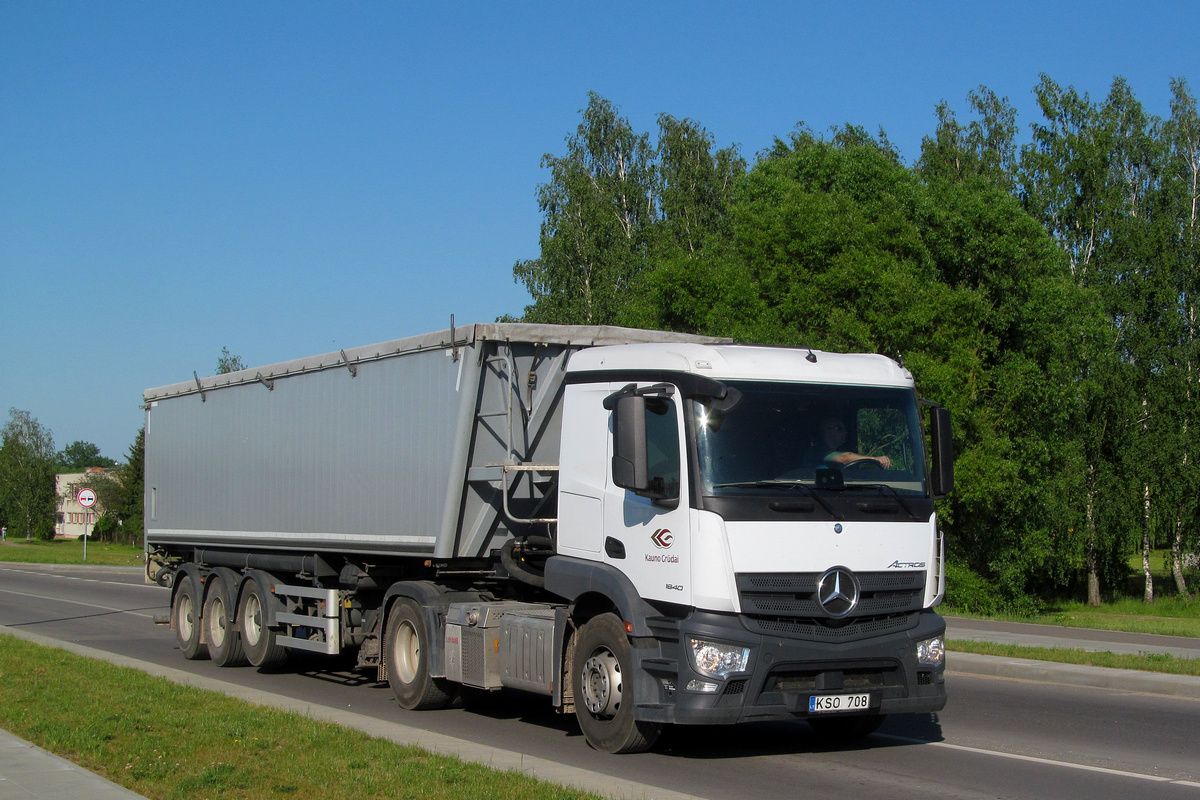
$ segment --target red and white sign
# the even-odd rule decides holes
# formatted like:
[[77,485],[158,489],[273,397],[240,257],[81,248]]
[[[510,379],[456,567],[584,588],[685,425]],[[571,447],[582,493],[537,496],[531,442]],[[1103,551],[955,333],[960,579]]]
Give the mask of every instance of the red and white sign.
[[77,496],[78,503],[85,508],[91,508],[96,504],[97,500],[95,492],[91,489],[87,488],[83,488],[78,491]]

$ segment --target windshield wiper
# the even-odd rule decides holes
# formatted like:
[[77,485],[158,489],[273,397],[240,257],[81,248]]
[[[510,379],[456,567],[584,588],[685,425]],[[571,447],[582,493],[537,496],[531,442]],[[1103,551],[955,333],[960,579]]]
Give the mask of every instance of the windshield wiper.
[[912,520],[919,519],[900,493],[893,487],[887,484],[881,483],[871,483],[869,484],[852,484],[845,487],[848,489],[872,489],[883,490],[896,500]]
[[844,515],[837,513],[809,486],[798,480],[776,480],[765,480],[749,481],[715,484],[713,488],[766,488],[797,489],[802,491],[816,502],[828,514],[836,519],[844,519]]

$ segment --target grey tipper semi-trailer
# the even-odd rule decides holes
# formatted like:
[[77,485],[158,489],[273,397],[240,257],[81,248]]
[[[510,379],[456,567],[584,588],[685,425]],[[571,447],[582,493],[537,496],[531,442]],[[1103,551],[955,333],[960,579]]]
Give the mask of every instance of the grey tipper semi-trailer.
[[173,588],[171,623],[185,658],[211,658],[221,666],[279,664],[291,650],[357,654],[358,665],[388,682],[403,709],[438,708],[463,690],[518,689],[575,716],[589,744],[603,752],[636,752],[652,746],[665,724],[714,724],[801,718],[832,738],[869,734],[888,713],[936,711],[944,706],[944,622],[934,609],[943,596],[943,550],[933,506],[953,483],[949,414],[917,397],[911,373],[887,357],[732,344],[726,340],[636,329],[483,323],[169,386],[146,391],[146,543],[148,578]]

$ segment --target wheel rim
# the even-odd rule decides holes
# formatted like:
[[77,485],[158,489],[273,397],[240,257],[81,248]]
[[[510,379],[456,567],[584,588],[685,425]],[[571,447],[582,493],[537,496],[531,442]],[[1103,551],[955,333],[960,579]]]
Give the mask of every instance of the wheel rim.
[[259,642],[262,630],[262,605],[256,593],[252,592],[246,596],[244,612],[242,622],[242,632],[244,640],[251,646],[256,646]]
[[212,600],[210,608],[211,619],[209,625],[210,642],[219,649],[225,643],[227,622],[225,618],[225,612],[223,600],[219,595]]
[[405,684],[410,684],[414,682],[417,675],[420,656],[420,647],[419,638],[411,622],[405,620],[399,626],[394,637],[393,654],[393,666],[399,679]]
[[194,636],[194,615],[192,598],[190,594],[184,593],[179,597],[178,607],[177,624],[180,637],[184,642],[190,642]]
[[599,648],[583,665],[582,685],[584,705],[593,716],[600,718],[611,718],[616,714],[621,704],[623,687],[621,668],[620,662],[612,652],[606,648]]

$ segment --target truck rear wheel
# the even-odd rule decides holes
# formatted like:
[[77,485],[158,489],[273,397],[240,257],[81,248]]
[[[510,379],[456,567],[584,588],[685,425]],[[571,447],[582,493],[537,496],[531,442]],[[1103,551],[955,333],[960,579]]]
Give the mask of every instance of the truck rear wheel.
[[208,657],[208,652],[201,640],[201,620],[199,612],[201,605],[190,575],[181,574],[181,582],[174,598],[172,609],[173,622],[179,646],[185,658],[189,660],[200,660]]
[[242,646],[240,635],[235,626],[230,620],[231,600],[231,588],[223,577],[218,575],[210,578],[205,601],[203,619],[208,642],[208,652],[211,658],[218,666],[225,667],[239,666],[247,664]]
[[423,710],[444,708],[453,700],[455,683],[432,677],[429,672],[428,660],[431,638],[423,614],[415,602],[402,598],[394,604],[388,617],[384,644],[388,682],[401,707],[410,710]]
[[286,661],[288,654],[286,649],[277,643],[278,632],[267,626],[266,597],[261,585],[254,580],[250,580],[245,584],[238,610],[238,619],[244,653],[251,665],[260,668],[267,668],[276,666]]
[[653,746],[662,731],[662,724],[635,720],[634,715],[631,650],[623,625],[613,613],[596,616],[584,625],[575,648],[575,664],[571,674],[577,720],[587,741],[594,749],[613,754],[642,752]]

